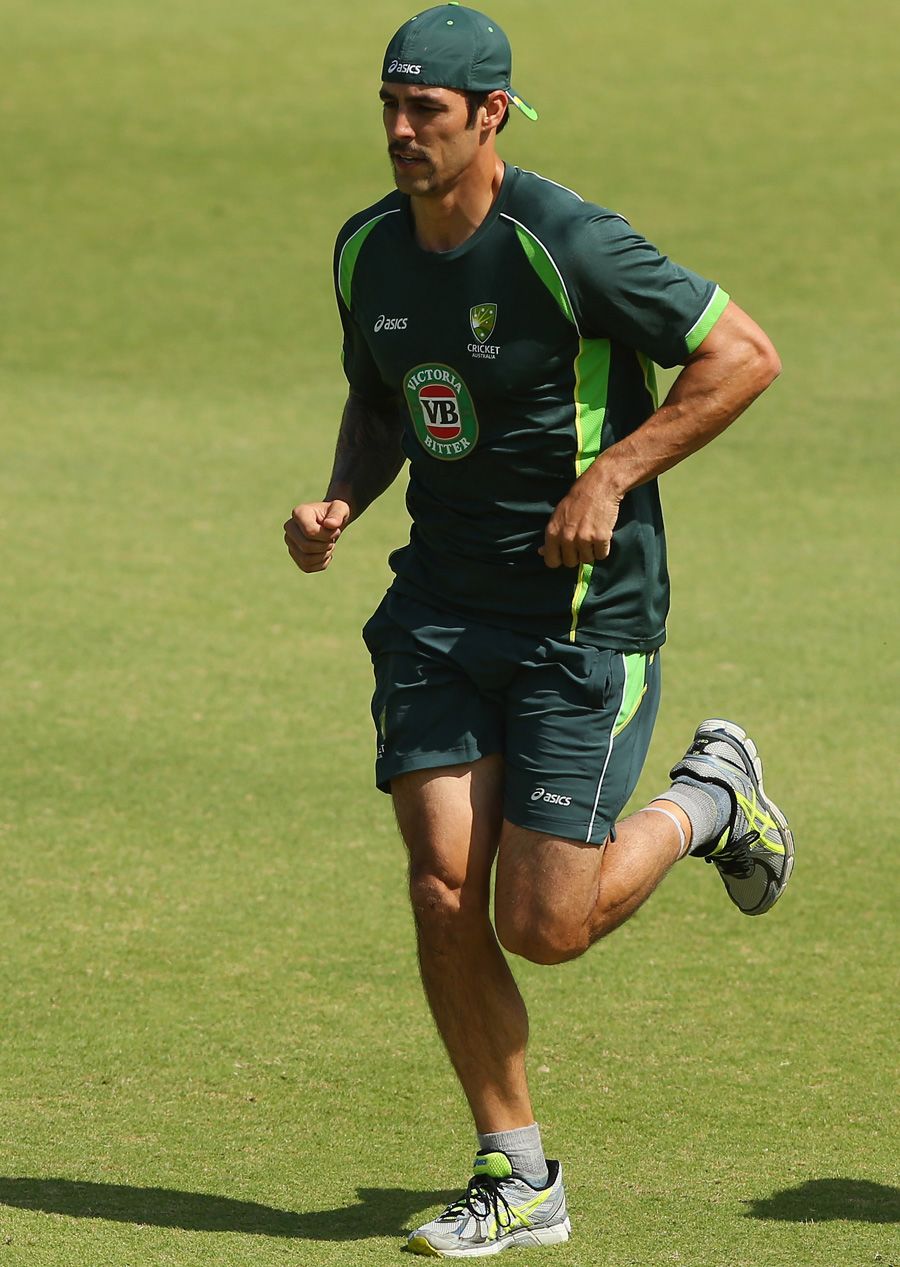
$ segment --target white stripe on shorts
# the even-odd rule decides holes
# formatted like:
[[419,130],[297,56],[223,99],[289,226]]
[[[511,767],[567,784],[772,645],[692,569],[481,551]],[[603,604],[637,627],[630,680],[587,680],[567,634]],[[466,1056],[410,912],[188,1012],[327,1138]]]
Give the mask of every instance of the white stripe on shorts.
[[586,843],[590,844],[597,812],[602,786],[613,750],[614,740],[615,723],[623,707],[628,685],[628,664],[624,653],[620,653],[623,662],[624,678],[621,698],[610,729],[610,742],[597,787],[593,809],[588,830]]

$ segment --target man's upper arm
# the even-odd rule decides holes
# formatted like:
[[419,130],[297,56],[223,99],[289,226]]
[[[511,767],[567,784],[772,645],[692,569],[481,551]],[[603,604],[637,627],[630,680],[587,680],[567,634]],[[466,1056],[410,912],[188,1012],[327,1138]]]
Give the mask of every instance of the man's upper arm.
[[777,351],[768,336],[754,320],[733,301],[729,300],[719,317],[703,336],[702,340],[694,345],[684,363],[711,357],[757,365],[762,373],[768,373],[768,380],[774,379],[781,371],[781,363]]

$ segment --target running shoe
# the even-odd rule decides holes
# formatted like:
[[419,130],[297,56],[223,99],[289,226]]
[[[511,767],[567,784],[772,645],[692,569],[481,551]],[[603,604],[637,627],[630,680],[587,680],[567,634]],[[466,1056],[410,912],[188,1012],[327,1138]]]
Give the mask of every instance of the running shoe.
[[731,900],[746,915],[759,915],[768,911],[785,890],[792,871],[794,855],[793,837],[783,813],[764,793],[762,764],[755,744],[739,726],[727,720],[711,719],[701,723],[685,756],[669,773],[674,782],[684,777],[697,781],[717,784],[729,793],[732,809],[730,820],[719,838],[689,851],[716,866]]
[[473,1175],[463,1196],[449,1205],[437,1218],[421,1226],[410,1235],[406,1248],[409,1252],[430,1257],[472,1257],[492,1255],[515,1246],[531,1247],[561,1243],[569,1239],[570,1229],[560,1163],[548,1160],[548,1184],[539,1190],[513,1174],[511,1163],[504,1152],[478,1152],[473,1165]]

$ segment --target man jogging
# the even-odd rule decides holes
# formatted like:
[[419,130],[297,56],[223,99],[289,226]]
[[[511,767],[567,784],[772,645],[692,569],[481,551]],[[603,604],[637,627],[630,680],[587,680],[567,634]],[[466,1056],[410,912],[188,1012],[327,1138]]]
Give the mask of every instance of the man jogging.
[[[749,916],[768,911],[788,883],[794,850],[787,822],[764,792],[757,748],[737,724],[704,720],[660,797],[623,821],[617,820],[639,777],[657,711],[669,587],[656,478],[723,431],[779,373],[779,359],[765,334],[718,286],[667,260],[616,214],[498,158],[495,141],[512,105],[532,119],[537,113],[512,90],[510,44],[496,23],[479,12],[447,3],[418,14],[399,29],[384,54],[381,97],[396,190],[351,219],[337,236],[335,278],[349,391],[325,499],[297,506],[284,529],[289,552],[304,573],[328,568],[342,533],[409,463],[410,542],[390,557],[395,580],[363,632],[375,669],[376,783],[391,796],[406,847],[422,980],[431,1010],[473,1114],[479,1144],[472,1179],[461,1198],[410,1236],[408,1249],[428,1256],[480,1256],[511,1246],[564,1242],[570,1231],[560,1164],[545,1157],[525,1075],[527,1011],[501,948],[543,965],[576,958],[635,912],[677,860],[688,854],[713,862],[732,901]],[[684,366],[663,404],[657,402],[654,364]],[[489,908],[490,876],[497,865],[493,921]]]

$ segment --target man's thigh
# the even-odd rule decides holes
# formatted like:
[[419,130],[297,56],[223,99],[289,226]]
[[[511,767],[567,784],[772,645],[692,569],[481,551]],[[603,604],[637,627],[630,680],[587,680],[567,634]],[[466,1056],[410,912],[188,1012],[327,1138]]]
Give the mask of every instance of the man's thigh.
[[418,770],[394,777],[391,792],[399,829],[409,852],[411,882],[434,880],[451,890],[466,890],[487,901],[492,864],[496,853],[502,824],[503,760],[496,754],[475,762],[434,769]]
[[606,650],[559,646],[546,659],[523,665],[507,695],[505,750],[506,769],[504,814],[510,823],[543,836],[598,846],[604,843],[635,787],[647,752],[659,703],[660,681],[658,652],[629,654]]
[[[504,821],[497,863],[495,897],[495,915],[498,932],[504,944],[530,937],[550,942],[557,938],[585,949],[588,943],[593,914],[598,902],[605,847],[541,834]],[[583,932],[585,945],[580,946],[579,937]]]

